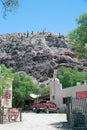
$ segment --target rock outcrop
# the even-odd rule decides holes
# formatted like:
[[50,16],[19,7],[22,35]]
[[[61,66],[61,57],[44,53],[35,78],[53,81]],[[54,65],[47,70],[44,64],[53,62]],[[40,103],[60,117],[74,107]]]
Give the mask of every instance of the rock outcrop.
[[28,74],[33,77],[39,82],[43,82],[48,80],[48,79],[53,77],[54,71],[56,69],[60,66],[65,66],[73,68],[76,67],[80,70],[84,70],[87,71],[87,61],[78,61],[78,60],[73,58],[74,54],[70,49],[68,45],[68,39],[62,35],[54,33],[47,32],[33,33],[33,31],[30,35],[27,31],[27,33],[16,33],[10,34],[0,35],[0,64],[5,64],[8,68],[12,68],[14,72],[23,71],[24,71]]

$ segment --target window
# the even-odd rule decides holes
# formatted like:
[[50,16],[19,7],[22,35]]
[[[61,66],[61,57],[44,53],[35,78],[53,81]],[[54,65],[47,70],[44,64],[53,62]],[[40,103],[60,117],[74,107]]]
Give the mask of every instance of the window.
[[55,96],[53,94],[52,99],[55,100]]

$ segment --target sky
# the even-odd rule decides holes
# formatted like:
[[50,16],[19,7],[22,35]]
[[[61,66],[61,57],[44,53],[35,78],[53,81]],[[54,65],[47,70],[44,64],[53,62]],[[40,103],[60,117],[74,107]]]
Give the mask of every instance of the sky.
[[87,0],[19,0],[19,6],[15,12],[9,13],[7,15],[5,19],[2,16],[2,12],[1,14],[2,8],[0,8],[0,34],[14,33],[18,32],[19,33],[34,32],[41,32],[44,30],[47,32],[52,32],[59,33],[63,35],[66,35],[71,31],[77,27],[76,20],[76,18],[79,18],[79,16],[85,13],[87,13]]

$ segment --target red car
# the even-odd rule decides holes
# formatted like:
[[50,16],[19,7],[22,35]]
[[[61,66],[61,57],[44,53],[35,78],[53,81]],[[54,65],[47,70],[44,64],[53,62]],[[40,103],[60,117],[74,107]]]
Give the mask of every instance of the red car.
[[43,111],[47,113],[52,112],[58,112],[59,108],[58,105],[50,101],[44,100],[41,101],[37,103],[34,103],[33,106],[33,111],[39,113],[41,111]]

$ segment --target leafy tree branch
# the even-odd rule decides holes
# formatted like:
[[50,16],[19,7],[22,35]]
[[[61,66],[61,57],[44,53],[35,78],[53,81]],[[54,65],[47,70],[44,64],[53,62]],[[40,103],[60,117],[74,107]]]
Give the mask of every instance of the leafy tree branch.
[[83,58],[81,59],[85,58],[86,60],[87,56],[87,13],[83,14],[78,18],[76,20],[78,27],[70,32],[68,35],[69,39],[69,43],[71,46],[71,47],[75,49],[77,59],[78,58]]
[[18,0],[0,0],[1,3],[3,7],[3,16],[6,16],[7,14],[7,12],[11,12],[15,10],[16,9],[17,9],[19,2]]

